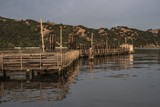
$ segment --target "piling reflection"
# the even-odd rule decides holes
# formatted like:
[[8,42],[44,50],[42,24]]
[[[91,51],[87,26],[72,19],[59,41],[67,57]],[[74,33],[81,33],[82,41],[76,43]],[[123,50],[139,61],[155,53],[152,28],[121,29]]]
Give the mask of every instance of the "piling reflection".
[[95,57],[94,60],[90,61],[91,60],[80,60],[82,61],[81,63],[84,67],[84,65],[88,65],[90,73],[91,71],[92,73],[94,69],[98,69],[113,70],[126,70],[132,68],[133,68],[133,62],[134,58],[133,54],[129,54],[131,55],[125,55],[113,56],[99,57]]
[[94,73],[93,75],[94,67],[94,61],[93,60],[89,60],[89,69],[91,76],[92,80],[94,75]]
[[25,102],[43,101],[59,101],[64,99],[69,93],[70,95],[70,86],[71,84],[77,82],[75,81],[79,73],[79,65],[77,61],[68,71],[69,72],[65,72],[60,76],[59,76],[56,74],[46,74],[34,76],[34,78],[28,80],[22,79],[24,80],[14,80],[10,78],[6,79],[6,78],[1,77],[0,87],[0,103],[9,102],[20,102],[27,103]]

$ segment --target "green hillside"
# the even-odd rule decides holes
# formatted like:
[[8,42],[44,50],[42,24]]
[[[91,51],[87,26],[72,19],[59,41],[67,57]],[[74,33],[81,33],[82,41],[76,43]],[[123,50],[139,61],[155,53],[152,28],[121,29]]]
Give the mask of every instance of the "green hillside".
[[[144,31],[139,30],[121,26],[111,28],[111,29],[104,28],[96,29],[89,28],[79,25],[81,26],[73,26],[69,25],[57,24],[50,22],[44,22],[43,24],[45,37],[45,41],[46,49],[49,45],[49,35],[54,35],[54,39],[56,43],[56,46],[59,46],[59,41],[60,27],[64,28],[63,29],[63,46],[68,46],[69,40],[68,40],[70,36],[68,35],[72,35],[75,41],[77,47],[80,44],[84,44],[88,45],[90,44],[91,36],[92,32],[94,36],[94,44],[105,44],[106,40],[107,39],[110,46],[111,47],[117,46],[125,42],[125,38],[127,41],[127,43],[134,44],[135,47],[146,46],[160,46],[160,31],[157,32],[159,33],[153,33],[152,30]],[[25,47],[41,47],[40,23],[36,21],[30,19],[24,20],[19,20],[11,19],[0,17],[0,48],[4,48]]]

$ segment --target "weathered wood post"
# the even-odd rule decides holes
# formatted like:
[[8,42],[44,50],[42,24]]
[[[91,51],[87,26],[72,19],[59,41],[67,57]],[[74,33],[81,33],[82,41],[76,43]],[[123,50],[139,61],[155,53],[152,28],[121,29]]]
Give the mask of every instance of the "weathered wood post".
[[93,48],[93,32],[91,35],[91,48]]
[[108,49],[108,39],[106,37],[106,49]]
[[4,87],[4,83],[2,81],[1,86],[1,90],[0,93],[1,91],[0,95],[3,95]]
[[61,74],[62,66],[63,66],[62,63],[62,41],[63,43],[62,38],[62,27],[60,27],[60,63],[59,76]]
[[52,34],[49,34],[49,44],[50,46],[49,47],[51,51],[52,49]]
[[89,59],[93,59],[94,57],[93,44],[93,32],[91,35],[91,45],[89,49],[88,50],[88,55]]
[[55,43],[54,36],[56,36],[50,33],[49,36],[49,43],[50,47],[49,45],[50,51],[53,51],[55,48]]
[[22,49],[20,52],[20,56],[21,66],[21,71],[23,69],[23,65],[22,54]]
[[4,78],[7,77],[7,71],[5,70],[3,70],[3,76]]
[[22,81],[20,87],[21,85],[21,92],[23,92],[24,87],[23,89],[23,85]]
[[40,71],[42,69],[41,64],[42,66],[42,56],[40,51]]
[[30,77],[30,71],[31,70],[27,69],[26,74],[26,80],[29,81]]
[[105,55],[107,55],[108,45],[108,36],[106,34],[106,44]]
[[3,61],[3,53],[1,53],[1,68],[2,72],[4,68]]
[[40,18],[41,31],[42,44],[42,48],[44,53],[45,44],[44,46],[44,40],[43,27],[42,22],[42,18]]
[[35,74],[34,70],[31,70],[31,76],[32,78],[30,79],[33,79],[35,75]]
[[4,58],[3,53],[1,53],[1,57],[2,63],[1,61],[2,66],[1,64],[2,67],[3,77],[6,77],[7,75],[6,71],[4,69],[4,63],[3,56]]
[[27,69],[26,74],[26,79],[29,84],[30,80],[32,80],[34,77],[34,71],[30,69]]

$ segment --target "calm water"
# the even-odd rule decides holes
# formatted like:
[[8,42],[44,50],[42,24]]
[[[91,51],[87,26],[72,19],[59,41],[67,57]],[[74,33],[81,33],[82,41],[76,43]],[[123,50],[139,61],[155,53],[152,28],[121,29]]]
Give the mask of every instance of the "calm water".
[[68,73],[64,74],[64,76],[58,77],[52,74],[41,75],[37,75],[31,79],[25,80],[24,75],[25,74],[17,75],[22,79],[18,80],[15,79],[16,75],[12,73],[10,78],[0,78],[1,89],[0,94],[0,107],[38,107],[74,107],[160,107],[160,49],[137,49],[133,55],[128,55],[100,58],[95,59],[94,61],[82,60],[77,61]]

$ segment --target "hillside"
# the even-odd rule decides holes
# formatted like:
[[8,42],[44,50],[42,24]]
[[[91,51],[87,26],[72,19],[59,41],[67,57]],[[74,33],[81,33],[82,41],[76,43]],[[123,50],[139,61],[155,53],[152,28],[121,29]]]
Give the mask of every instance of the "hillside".
[[[91,37],[91,33],[93,33],[94,37],[94,44],[105,44],[107,37],[110,47],[114,47],[125,42],[126,39],[127,43],[134,44],[135,47],[142,47],[146,46],[153,47],[159,47],[160,45],[160,30],[156,30],[152,29],[145,31],[143,31],[123,26],[114,27],[110,29],[105,28],[95,29],[85,27],[80,25],[78,26],[65,25],[61,24],[56,24],[52,22],[44,22],[43,25],[44,29],[45,41],[46,49],[49,45],[49,34],[54,35],[54,39],[57,47],[59,44],[59,40],[60,26],[63,27],[63,46],[68,46],[68,40],[72,35],[76,42],[74,45],[78,46],[80,44],[85,44],[89,45],[90,43]],[[4,48],[25,47],[41,47],[41,46],[40,23],[36,21],[30,19],[24,20],[19,20],[11,19],[0,17],[0,48]]]

